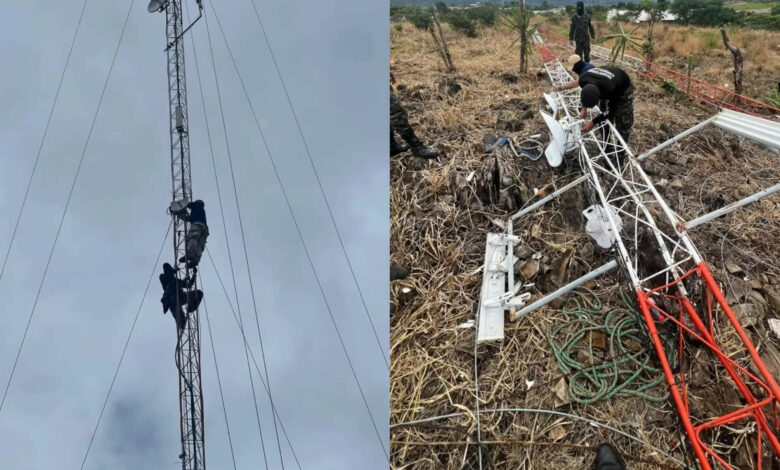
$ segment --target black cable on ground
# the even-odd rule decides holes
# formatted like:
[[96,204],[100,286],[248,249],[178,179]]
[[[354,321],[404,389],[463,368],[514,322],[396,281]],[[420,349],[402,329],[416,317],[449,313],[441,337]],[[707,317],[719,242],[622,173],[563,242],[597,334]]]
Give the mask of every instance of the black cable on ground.
[[3,395],[0,405],[0,412],[1,412],[7,397],[23,347],[25,343],[36,309],[40,296],[61,231],[71,200],[85,157],[103,100],[117,57],[126,29],[135,0],[131,0],[130,4],[112,60],[109,69],[106,79],[104,83],[88,134],[71,186],[63,212],[61,216],[55,238],[51,248],[41,281],[37,291],[36,297],[25,328]]
[[364,392],[336,321],[329,303],[326,298],[322,284],[301,231],[300,226],[295,215],[283,184],[282,183],[276,164],[266,140],[253,105],[247,91],[245,83],[238,69],[236,62],[226,38],[224,31],[212,4],[210,4],[232,62],[251,110],[262,141],[271,163],[277,180],[281,189],[290,214],[292,218],[320,292],[328,312],[349,367],[357,385],[358,389],[367,411],[384,454],[389,462],[389,456],[368,403]]
[[80,469],[83,470],[100,424],[107,404],[115,383],[133,333],[150,286],[158,265],[168,237],[170,233],[172,221],[168,226],[163,242],[159,250],[140,303],[136,313],[126,340],[112,379],[92,434],[81,464]]

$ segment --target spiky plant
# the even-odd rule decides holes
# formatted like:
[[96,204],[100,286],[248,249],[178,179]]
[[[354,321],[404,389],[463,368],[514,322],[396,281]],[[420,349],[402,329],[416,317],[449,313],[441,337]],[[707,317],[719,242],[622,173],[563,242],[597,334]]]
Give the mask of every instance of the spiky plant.
[[615,33],[610,35],[604,36],[604,41],[614,40],[614,42],[611,53],[612,63],[614,64],[618,59],[622,61],[624,57],[626,49],[629,47],[639,53],[642,54],[642,38],[634,35],[634,34],[640,26],[638,26],[629,32],[627,33],[619,22],[616,22],[617,29]]
[[686,71],[687,79],[686,90],[686,94],[690,95],[690,91],[691,83],[692,72],[698,65],[698,63],[693,55],[694,54],[689,54],[686,58]]
[[531,25],[530,20],[531,18],[530,11],[526,9],[523,15],[518,8],[518,10],[500,15],[499,20],[504,26],[517,33],[517,38],[511,43],[510,47],[514,47],[517,42],[521,42],[521,73],[526,73],[528,64],[527,58],[532,54],[531,40],[532,36],[536,33],[537,25]]
[[768,95],[765,99],[765,102],[771,106],[776,108],[780,108],[780,90],[775,90],[772,94]]

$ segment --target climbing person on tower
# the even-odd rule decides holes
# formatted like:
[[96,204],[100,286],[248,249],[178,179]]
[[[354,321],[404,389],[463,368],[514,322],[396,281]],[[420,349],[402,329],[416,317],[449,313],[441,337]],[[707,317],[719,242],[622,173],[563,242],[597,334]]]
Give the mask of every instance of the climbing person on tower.
[[[440,155],[436,150],[426,147],[417,137],[408,121],[408,117],[407,112],[402,104],[395,94],[393,88],[395,82],[395,78],[391,70],[390,75],[391,86],[390,87],[390,155],[391,157],[407,150],[411,147],[412,154],[419,158],[431,159],[436,158]],[[397,132],[409,145],[397,142],[394,135]],[[395,63],[391,57],[391,66]]]
[[[163,263],[163,272],[159,277],[163,290],[163,295],[161,301],[163,308],[164,314],[170,310],[174,318],[179,331],[183,329],[189,314],[197,309],[203,297],[203,292],[197,289],[190,291],[195,282],[197,274],[197,268],[193,268],[193,275],[183,280],[179,279],[177,270],[172,267],[169,263]],[[186,304],[187,312],[185,313],[183,308]]]
[[572,16],[569,35],[569,39],[575,47],[575,53],[584,59],[585,62],[590,62],[590,39],[595,37],[595,31],[591,21],[591,16],[584,11],[584,4],[581,0],[576,3],[576,13]]
[[187,256],[180,259],[179,262],[187,262],[187,266],[191,268],[198,265],[205,247],[207,238],[209,234],[203,200],[196,200],[188,203],[184,209],[176,214],[191,224],[187,236]]

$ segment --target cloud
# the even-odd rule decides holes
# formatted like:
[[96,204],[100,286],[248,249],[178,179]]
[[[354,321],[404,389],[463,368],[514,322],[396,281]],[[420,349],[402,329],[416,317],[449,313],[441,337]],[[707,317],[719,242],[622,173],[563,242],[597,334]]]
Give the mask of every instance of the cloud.
[[[167,227],[171,185],[163,15],[150,15],[137,1],[116,63],[8,397],[0,414],[0,444],[4,468],[37,469],[79,466]],[[377,468],[387,464],[359,394],[272,167],[212,16],[211,29],[252,281],[250,287],[204,22],[193,28],[214,153],[212,162],[191,43],[186,42],[192,171],[195,194],[206,201],[211,234],[207,242],[234,306],[236,300],[224,232],[228,236],[245,332],[264,375],[251,291],[253,287],[274,400],[303,468]],[[386,147],[386,95],[387,5],[369,9],[357,0],[341,0],[324,22],[318,9],[300,0],[273,2],[256,0],[331,207],[385,350],[389,335],[387,311],[388,165]],[[388,376],[282,89],[249,1],[230,0],[216,5],[332,311],[387,447]],[[5,274],[0,282],[0,383],[5,384],[32,306],[128,5],[124,2],[89,2]],[[75,5],[32,0],[8,6],[0,20],[0,41],[9,46],[0,86],[4,99],[0,114],[0,251],[4,257],[78,16]],[[161,314],[159,285],[155,274],[85,469],[173,468],[180,451],[173,320]],[[216,275],[204,255],[200,277],[209,313],[238,468],[264,465],[242,338]],[[207,459],[211,468],[232,468],[210,341],[202,325],[202,363],[207,436]],[[253,377],[269,468],[280,468],[270,405],[255,370]],[[212,165],[216,166],[225,214],[223,228]],[[290,450],[282,441],[286,468],[295,468]],[[160,262],[172,257],[169,241]]]

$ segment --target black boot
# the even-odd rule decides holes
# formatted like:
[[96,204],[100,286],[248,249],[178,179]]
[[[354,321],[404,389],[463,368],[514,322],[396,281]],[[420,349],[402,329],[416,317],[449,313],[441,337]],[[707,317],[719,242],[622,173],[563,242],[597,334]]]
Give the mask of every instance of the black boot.
[[433,159],[439,157],[439,152],[433,149],[426,147],[416,136],[413,131],[409,130],[409,132],[401,135],[409,145],[414,156],[420,158],[429,159]]
[[601,444],[597,450],[597,454],[594,465],[594,470],[626,470],[626,466],[624,461],[615,448],[609,444]]
[[403,279],[407,277],[409,273],[409,270],[405,268],[396,266],[391,266],[390,271],[390,281],[396,280]]
[[409,150],[409,146],[406,143],[397,141],[392,131],[391,130],[390,137],[390,155],[391,157],[403,152]]

